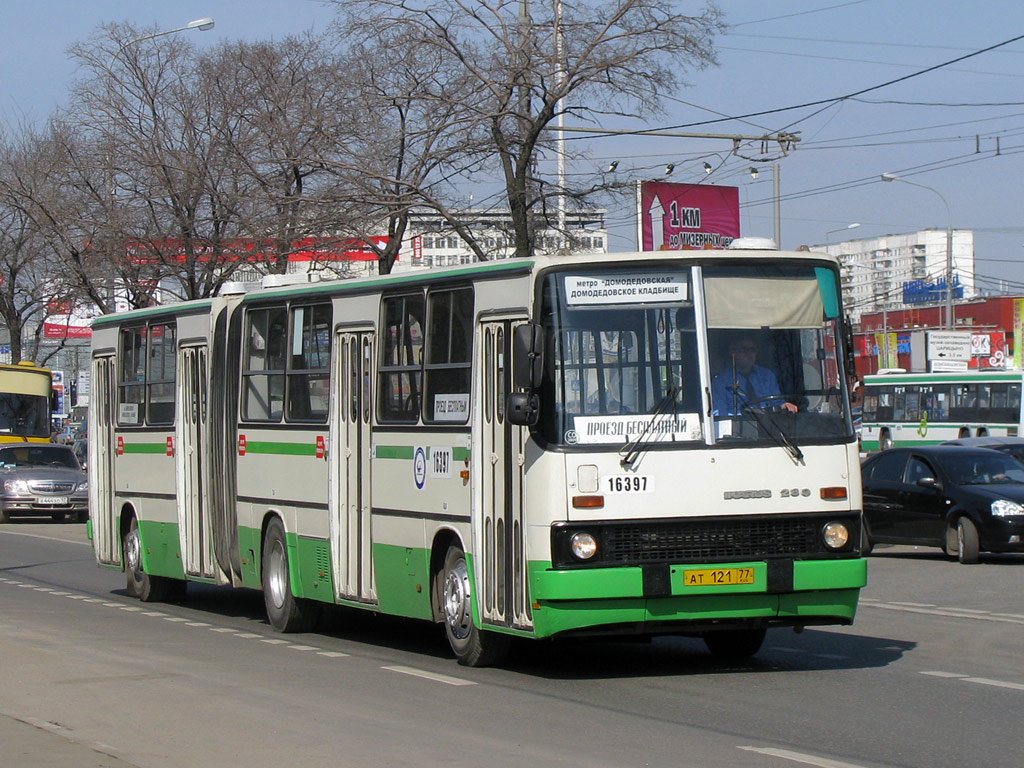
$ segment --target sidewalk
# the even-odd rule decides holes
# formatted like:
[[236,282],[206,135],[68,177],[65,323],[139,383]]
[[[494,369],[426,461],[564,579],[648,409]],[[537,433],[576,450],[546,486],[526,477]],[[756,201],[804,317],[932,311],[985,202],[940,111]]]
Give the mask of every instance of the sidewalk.
[[137,768],[131,764],[101,752],[100,747],[77,742],[61,733],[59,726],[40,727],[0,714],[0,761],[5,768]]

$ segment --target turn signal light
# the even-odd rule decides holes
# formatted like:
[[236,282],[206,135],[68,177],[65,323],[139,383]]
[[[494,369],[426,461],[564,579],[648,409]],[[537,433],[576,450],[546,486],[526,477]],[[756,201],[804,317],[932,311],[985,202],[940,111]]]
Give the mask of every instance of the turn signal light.
[[572,497],[572,503],[574,508],[603,508],[604,504],[604,498],[600,495],[577,495]]
[[845,500],[847,497],[847,489],[844,487],[824,487],[819,490],[822,500]]

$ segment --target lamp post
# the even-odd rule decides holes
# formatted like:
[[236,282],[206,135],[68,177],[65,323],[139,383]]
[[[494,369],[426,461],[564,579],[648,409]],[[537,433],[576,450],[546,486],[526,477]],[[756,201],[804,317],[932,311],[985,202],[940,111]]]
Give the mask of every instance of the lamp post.
[[207,17],[194,20],[183,26],[167,30],[163,30],[138,37],[130,40],[121,45],[117,51],[113,54],[108,65],[108,69],[111,67],[119,55],[128,47],[135,44],[158,37],[184,31],[194,30],[205,31],[212,29],[215,25],[214,19]]
[[945,325],[946,329],[954,328],[953,315],[952,279],[953,275],[952,232],[952,217],[950,207],[944,196],[937,190],[929,186],[906,180],[892,173],[883,173],[881,177],[882,181],[887,182],[897,181],[928,190],[937,195],[942,201],[946,209],[948,221],[946,236],[946,265],[945,274],[946,289],[945,296],[946,318]]
[[826,247],[826,252],[828,252],[830,235],[835,233],[857,228],[862,225],[858,222],[852,223],[844,227],[832,230],[826,232],[826,237],[825,241]]

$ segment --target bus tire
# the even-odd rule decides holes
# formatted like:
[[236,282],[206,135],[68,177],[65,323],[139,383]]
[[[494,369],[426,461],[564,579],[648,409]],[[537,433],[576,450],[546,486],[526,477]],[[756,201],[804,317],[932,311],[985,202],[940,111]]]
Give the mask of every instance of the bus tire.
[[169,592],[172,580],[164,577],[152,576],[146,573],[142,564],[142,546],[137,519],[132,517],[127,531],[122,542],[123,546],[124,568],[126,576],[126,594],[130,597],[137,597],[143,602],[156,602],[163,601]]
[[447,638],[459,665],[479,667],[497,664],[506,659],[511,641],[510,636],[482,630],[474,625],[472,614],[472,588],[464,552],[458,545],[452,545],[447,551],[443,567],[439,574],[441,604]]
[[888,430],[882,430],[879,436],[879,450],[883,451],[891,449],[893,445],[891,434]]
[[267,617],[274,630],[284,633],[309,632],[314,628],[319,616],[319,610],[315,603],[297,597],[293,594],[291,586],[286,539],[284,529],[280,519],[275,517],[268,523],[263,544],[261,578]]
[[966,517],[961,517],[957,522],[957,553],[958,561],[962,564],[977,564],[980,559],[980,547],[977,529],[971,520]]
[[728,659],[746,658],[752,656],[758,652],[766,637],[766,628],[749,628],[712,631],[705,634],[704,639],[706,645],[711,654],[717,658]]

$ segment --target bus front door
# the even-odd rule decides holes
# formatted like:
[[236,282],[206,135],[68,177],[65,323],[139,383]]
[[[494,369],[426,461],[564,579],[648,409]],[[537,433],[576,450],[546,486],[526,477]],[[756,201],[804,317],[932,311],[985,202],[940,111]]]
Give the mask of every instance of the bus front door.
[[175,455],[177,484],[178,509],[183,567],[187,575],[203,578],[214,578],[216,574],[212,525],[205,472],[208,465],[205,457],[207,430],[207,380],[208,350],[205,345],[181,346],[178,352],[178,387],[177,400],[179,408]]
[[523,486],[527,429],[510,424],[506,417],[507,396],[511,390],[511,333],[516,324],[511,319],[484,323],[481,329],[482,352],[481,413],[481,453],[477,465],[481,470],[481,524],[475,536],[480,557],[476,558],[477,582],[484,600],[477,601],[485,623],[522,629],[530,628],[532,623],[527,586],[526,560],[524,548],[526,532],[523,510]]
[[329,447],[331,497],[330,502],[331,551],[336,598],[370,603],[377,602],[372,555],[370,429],[372,408],[373,364],[373,333],[369,331],[342,331],[335,336],[334,402]]
[[90,514],[93,542],[99,563],[121,565],[121,551],[118,510],[114,508],[114,481],[116,402],[116,364],[114,356],[94,357],[91,374],[91,398],[89,425],[90,456],[87,464],[90,492]]

